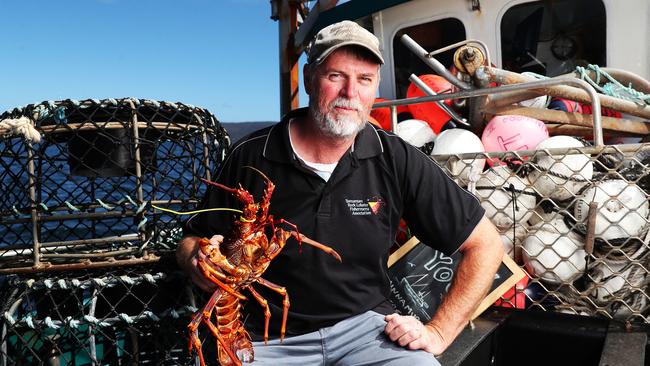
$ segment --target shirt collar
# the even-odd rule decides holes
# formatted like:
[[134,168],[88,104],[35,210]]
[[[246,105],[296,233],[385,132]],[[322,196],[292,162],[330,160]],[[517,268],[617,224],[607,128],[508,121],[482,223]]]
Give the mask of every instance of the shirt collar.
[[[279,123],[273,126],[269,132],[266,139],[263,152],[263,156],[268,159],[278,162],[289,163],[296,159],[289,141],[289,132],[288,128],[290,119],[298,117],[306,117],[308,110],[306,107],[294,110],[286,114]],[[359,159],[369,158],[383,153],[383,145],[376,129],[372,124],[366,122],[365,126],[358,134],[352,146],[349,151],[349,153]]]

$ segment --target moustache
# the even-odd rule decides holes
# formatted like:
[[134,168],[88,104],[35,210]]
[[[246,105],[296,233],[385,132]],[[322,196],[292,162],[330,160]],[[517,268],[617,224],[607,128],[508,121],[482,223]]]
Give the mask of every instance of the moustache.
[[339,107],[350,109],[353,109],[359,112],[363,109],[360,103],[356,101],[346,99],[342,98],[336,98],[332,103],[332,109]]

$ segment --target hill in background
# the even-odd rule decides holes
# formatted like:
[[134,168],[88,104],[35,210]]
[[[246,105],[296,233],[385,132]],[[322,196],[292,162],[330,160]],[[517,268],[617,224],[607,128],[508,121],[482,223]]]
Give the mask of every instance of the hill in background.
[[234,143],[244,136],[257,130],[271,125],[277,123],[277,121],[266,121],[264,122],[239,122],[233,123],[223,122],[221,123],[228,133],[232,142]]

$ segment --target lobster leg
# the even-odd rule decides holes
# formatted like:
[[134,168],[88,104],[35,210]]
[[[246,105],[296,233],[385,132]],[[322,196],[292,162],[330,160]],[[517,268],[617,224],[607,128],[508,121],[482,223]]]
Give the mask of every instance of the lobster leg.
[[297,240],[301,243],[307,244],[315,248],[323,251],[332,256],[341,263],[342,261],[340,255],[334,249],[330,247],[320,243],[296,231],[290,231],[291,235]]
[[264,307],[265,322],[264,333],[264,341],[266,345],[268,342],[268,333],[270,316],[271,316],[270,310],[268,305],[268,301],[265,299],[258,293],[254,290],[252,286],[247,286],[248,289],[261,306]]
[[[199,247],[201,251],[206,257],[206,258],[210,258],[209,263],[218,263],[219,269],[231,275],[236,277],[240,277],[244,275],[244,270],[232,264],[225,255],[222,254],[220,250],[220,244],[215,246],[211,245],[209,240],[205,238],[201,238],[199,241]],[[204,262],[208,262],[204,258]]]
[[196,349],[198,354],[201,366],[205,366],[201,342],[198,336],[198,328],[202,320],[205,319],[209,320],[213,310],[217,302],[221,297],[223,293],[218,288],[210,298],[202,310],[197,312],[193,317],[188,327],[189,331],[189,351],[191,355],[193,349]]
[[246,300],[246,297],[237,292],[229,286],[220,281],[219,279],[227,279],[224,275],[213,268],[203,259],[199,259],[198,262],[199,267],[202,271],[204,276],[223,290],[242,300]]
[[[283,296],[283,313],[280,333],[280,337],[281,341],[283,341],[286,329],[286,323],[288,315],[288,311],[290,304],[289,297],[285,287],[280,286],[273,283],[260,277],[255,280],[257,282],[278,293]],[[265,341],[266,343],[267,334],[265,331]],[[267,320],[268,323],[268,317]]]
[[296,225],[283,219],[279,219],[274,222],[274,224],[284,224],[292,228],[294,230],[289,231],[290,235],[294,237],[300,244],[304,243],[323,251],[331,255],[340,262],[342,261],[340,256],[334,249],[309,238],[303,234],[299,233],[298,229]]

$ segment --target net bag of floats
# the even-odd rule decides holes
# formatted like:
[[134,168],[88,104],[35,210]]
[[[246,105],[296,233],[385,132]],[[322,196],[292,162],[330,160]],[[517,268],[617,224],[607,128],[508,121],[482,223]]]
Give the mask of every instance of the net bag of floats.
[[199,178],[210,179],[229,146],[228,135],[214,116],[205,109],[186,104],[128,98],[120,99],[45,102],[11,110],[0,115],[0,242],[0,295],[2,334],[0,341],[0,365],[58,364],[63,365],[130,364],[188,364],[193,361],[188,354],[185,327],[195,309],[193,289],[175,266],[173,253],[181,235],[180,217],[172,212],[156,209],[152,206],[173,211],[189,211],[195,208],[206,188]]
[[[527,273],[527,279],[497,302],[502,306],[541,310],[610,318],[629,323],[650,324],[650,295],[647,290],[650,279],[649,221],[650,209],[647,198],[650,192],[650,143],[593,146],[581,139],[569,136],[540,136],[539,140],[529,144],[532,135],[521,134],[516,129],[508,128],[497,131],[488,124],[483,134],[483,146],[468,144],[461,146],[445,139],[459,137],[443,133],[434,143],[440,147],[453,145],[455,149],[434,148],[432,157],[452,179],[476,195],[500,233],[506,251]],[[490,153],[489,145],[510,141],[512,148],[502,146]],[[524,117],[511,116],[520,129],[526,127]]]

